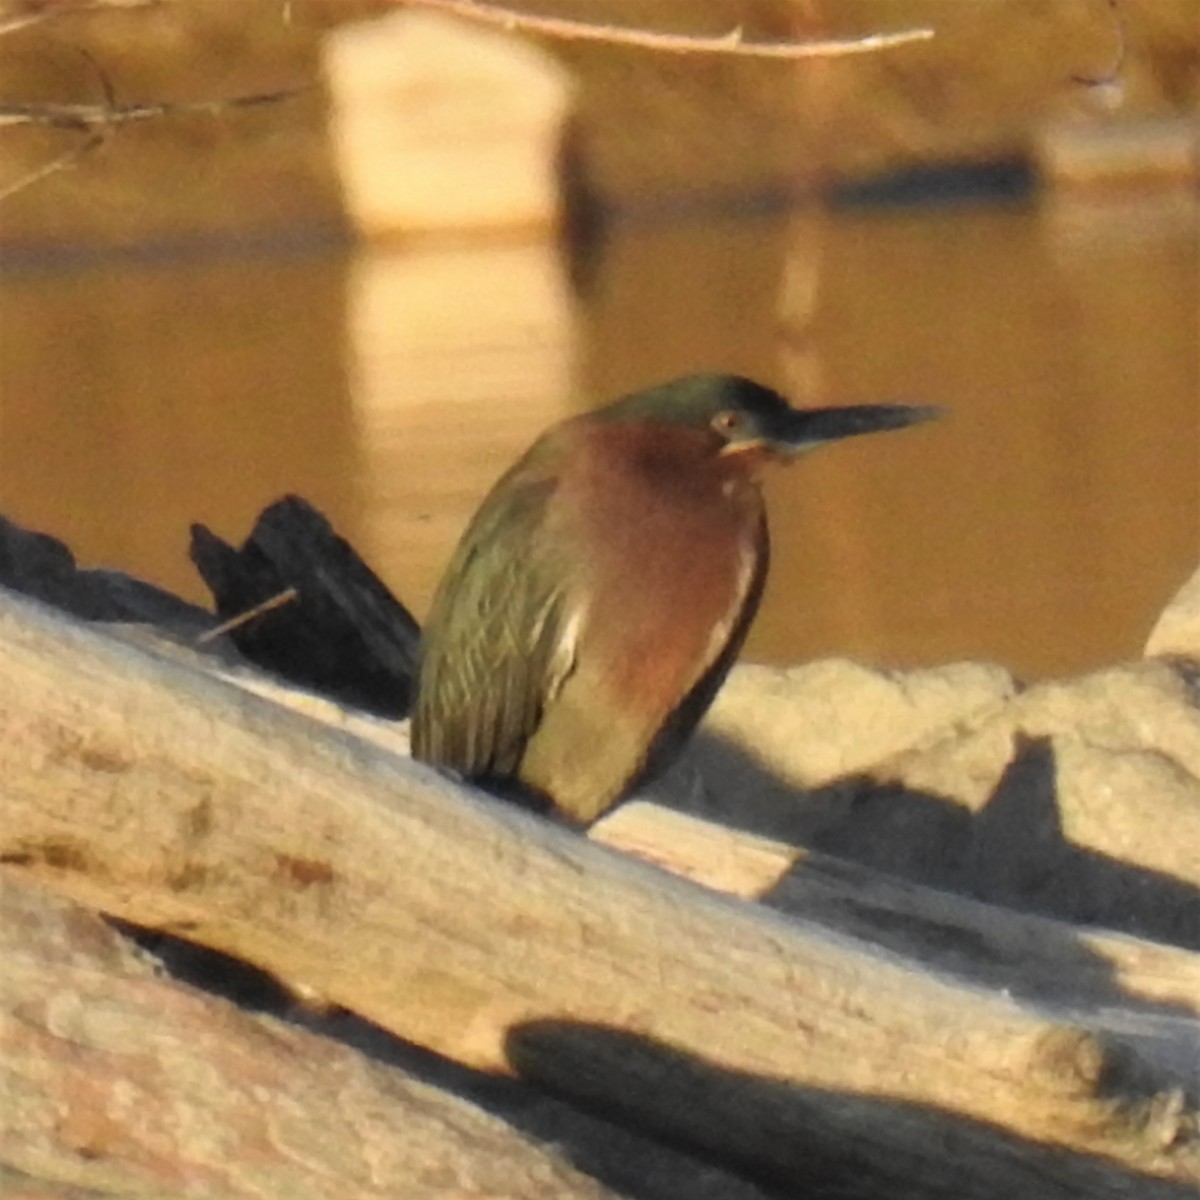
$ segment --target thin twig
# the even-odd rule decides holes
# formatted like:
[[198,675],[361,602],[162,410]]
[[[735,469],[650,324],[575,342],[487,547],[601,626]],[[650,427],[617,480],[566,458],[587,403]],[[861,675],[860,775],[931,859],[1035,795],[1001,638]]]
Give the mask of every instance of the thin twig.
[[293,98],[312,89],[317,85],[206,101],[174,103],[168,102],[115,105],[107,103],[50,103],[0,104],[0,126],[32,124],[89,132],[98,127],[124,124],[140,120],[189,114],[217,114],[225,110],[270,104]]
[[1089,87],[1098,88],[1110,87],[1119,83],[1126,59],[1128,44],[1128,34],[1125,18],[1118,0],[1107,0],[1109,15],[1115,29],[1116,39],[1116,47],[1112,65],[1104,72],[1096,76],[1077,74],[1070,76],[1073,82]]
[[105,139],[104,132],[94,132],[86,142],[74,146],[69,150],[21,176],[11,183],[0,187],[0,203],[22,190],[35,184],[57,172],[73,168],[84,156],[99,147]]
[[194,645],[198,646],[206,644],[225,634],[230,632],[266,613],[296,600],[298,596],[298,590],[294,587],[290,587],[255,606],[206,631],[195,638]]
[[13,33],[46,20],[55,14],[54,10],[38,10],[0,20],[0,36]]
[[934,29],[922,28],[844,39],[769,42],[747,41],[740,25],[726,35],[710,36],[677,34],[526,13],[478,0],[402,0],[409,6],[435,9],[508,30],[535,33],[561,40],[594,41],[671,53],[688,54],[721,54],[766,58],[797,59],[840,56],[870,52],[934,38]]

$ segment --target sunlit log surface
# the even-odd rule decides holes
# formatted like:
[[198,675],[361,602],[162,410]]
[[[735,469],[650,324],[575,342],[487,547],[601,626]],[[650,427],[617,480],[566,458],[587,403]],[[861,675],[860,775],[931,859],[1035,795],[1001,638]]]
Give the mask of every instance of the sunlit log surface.
[[90,906],[233,953],[414,1041],[471,1065],[517,1070],[532,1080],[791,1187],[835,1180],[845,1195],[933,1197],[1186,1196],[1200,1180],[1194,1085],[1184,1053],[1196,1023],[1172,1014],[1070,1014],[932,972],[862,941],[710,892],[449,783],[384,751],[153,654],[74,624],[25,601],[6,597],[0,610],[0,779],[4,779],[0,858],[25,874]]
[[455,1071],[452,1083],[486,1103],[448,1093],[449,1072],[343,1017],[309,1020],[324,1037],[266,1015],[250,1013],[167,977],[101,918],[8,874],[0,872],[0,1021],[5,1029],[0,1071],[0,1191],[7,1200],[72,1200],[104,1194],[175,1200],[181,1195],[227,1200],[383,1200],[400,1196],[412,1200],[619,1200],[634,1194],[637,1200],[765,1200],[757,1189],[721,1171],[569,1108],[516,1083],[499,1086]]
[[[592,838],[726,893],[760,899],[769,906],[887,948],[936,970],[1064,1008],[1083,1010],[1111,1005],[1146,1006],[1200,1021],[1200,955],[1173,946],[1024,913],[913,883],[851,862],[733,830],[645,802],[633,802],[616,810],[591,831]],[[1200,1043],[1191,1047],[1192,1063],[1200,1076]],[[1184,1024],[1179,1032],[1196,1036],[1200,1031]]]

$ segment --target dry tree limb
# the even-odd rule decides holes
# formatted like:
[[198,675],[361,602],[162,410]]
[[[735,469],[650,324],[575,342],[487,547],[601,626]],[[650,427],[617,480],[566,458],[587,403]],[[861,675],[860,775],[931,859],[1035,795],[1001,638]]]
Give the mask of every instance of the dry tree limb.
[[[127,1196],[177,1200],[182,1178],[193,1200],[379,1200],[401,1196],[413,1200],[613,1200],[629,1196],[624,1180],[649,1181],[633,1193],[641,1200],[766,1200],[758,1189],[644,1139],[590,1118],[518,1085],[502,1087],[420,1060],[343,1018],[315,1026],[345,1034],[350,1046],[267,1016],[247,1012],[167,977],[98,917],[0,871],[0,1025],[4,1030],[0,1080],[0,1193],[6,1200]],[[450,1090],[473,1091],[482,1081],[489,1112]],[[587,1173],[569,1165],[576,1156],[587,1162]]]
[[[852,862],[721,826],[643,800],[621,806],[589,830],[589,837],[721,891],[748,898],[893,951],[928,967],[1065,1009],[1122,1005],[1172,1012],[1195,1023],[1195,1037],[1200,1038],[1200,954],[1165,944],[1005,908],[928,887]],[[1195,1047],[1196,1070],[1200,1071],[1200,1039]]]
[[198,102],[164,102],[121,105],[108,101],[101,103],[0,103],[0,126],[40,126],[89,135],[87,140],[0,187],[0,202],[54,174],[72,168],[86,155],[99,147],[116,127],[136,121],[194,114],[219,115],[228,111],[277,103],[291,99],[312,89],[314,84],[299,88]]
[[37,125],[82,132],[149,119],[199,114],[218,115],[229,110],[273,104],[294,98],[313,89],[316,85],[195,102],[162,102],[129,104],[99,103],[0,103],[0,127],[16,125]]
[[20,176],[11,182],[0,187],[0,202],[54,174],[73,168],[87,155],[99,147],[105,141],[105,135],[101,132],[95,132],[85,141],[72,147],[68,150]]
[[11,34],[40,23],[55,15],[52,10],[41,9],[24,12],[17,15],[0,19],[0,36]]
[[194,641],[196,646],[203,646],[239,628],[263,615],[297,599],[298,593],[296,587],[289,587],[267,599],[243,611],[197,636]]
[[529,13],[478,0],[398,0],[407,5],[439,10],[477,22],[497,26],[509,31],[530,33],[567,41],[593,41],[665,53],[725,55],[793,60],[834,57],[871,52],[932,39],[935,30],[922,28],[843,39],[825,39],[801,42],[786,41],[764,42],[746,40],[740,25],[724,35],[712,36],[678,34]]
[[1076,73],[1071,76],[1072,81],[1086,87],[1098,89],[1112,88],[1118,84],[1125,65],[1128,52],[1128,33],[1125,16],[1120,5],[1120,0],[1105,0],[1109,18],[1113,24],[1115,43],[1111,64],[1100,74],[1084,74]]
[[157,7],[165,0],[80,0],[76,3],[64,4],[46,3],[33,7],[13,5],[8,7],[18,10],[8,17],[0,15],[0,37],[52,20],[76,14],[104,11],[147,9]]
[[[932,38],[935,31],[925,28],[845,39],[832,39],[807,42],[759,42],[746,40],[740,26],[719,37],[673,34],[520,12],[478,0],[403,0],[416,6],[440,10],[477,22],[562,40],[588,40],[666,53],[724,55],[795,60],[834,57],[878,51]],[[92,134],[136,121],[201,113],[214,116],[234,109],[277,103],[307,91],[309,87],[198,102],[115,103],[105,79],[105,103],[0,103],[0,126],[36,125]],[[0,19],[0,37],[69,13],[156,7],[163,0],[85,0],[84,4],[67,7],[48,6]],[[73,165],[101,143],[91,140],[83,146],[69,150],[0,188],[0,202]],[[285,1],[281,13],[284,24],[291,24],[291,5]]]
[[1143,1021],[1118,1037],[1000,994],[936,975],[849,937],[702,889],[442,779],[434,773],[17,598],[2,596],[0,611],[0,861],[90,906],[236,954],[412,1040],[469,1064],[517,1069],[544,1085],[607,1107],[629,1123],[746,1167],[792,1191],[833,1180],[846,1198],[887,1194],[901,1200],[1092,1199],[1178,1200],[1200,1184],[1197,1098],[1169,1063],[1162,1029]]

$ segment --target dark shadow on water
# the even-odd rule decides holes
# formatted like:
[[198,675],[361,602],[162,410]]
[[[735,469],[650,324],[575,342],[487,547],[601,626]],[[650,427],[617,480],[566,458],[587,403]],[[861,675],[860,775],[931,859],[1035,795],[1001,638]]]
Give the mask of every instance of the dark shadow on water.
[[839,184],[832,189],[829,199],[834,209],[869,209],[1025,202],[1033,201],[1038,181],[1034,167],[1022,157],[973,163],[923,164]]
[[0,248],[0,275],[28,272],[51,272],[118,265],[161,268],[177,268],[228,260],[260,259],[268,261],[301,258],[337,251],[347,252],[355,243],[352,228],[344,221],[318,221],[306,225],[166,236],[127,243],[102,243],[78,241],[44,241],[26,244],[6,244]]

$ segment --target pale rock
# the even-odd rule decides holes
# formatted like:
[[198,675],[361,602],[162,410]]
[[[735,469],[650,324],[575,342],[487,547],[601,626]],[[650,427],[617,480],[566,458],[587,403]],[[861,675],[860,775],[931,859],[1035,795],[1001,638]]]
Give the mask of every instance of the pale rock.
[[[979,898],[1200,948],[1200,690],[1184,664],[1151,659],[1105,669],[1070,681],[1041,683],[1018,694],[992,674],[993,699],[986,701],[989,668],[958,667],[894,677],[825,663],[787,673],[797,692],[792,696],[776,674],[741,673],[734,686],[744,693],[709,725],[663,793],[668,802],[761,833]],[[957,706],[941,691],[950,671],[974,683]],[[911,715],[906,725],[901,699],[927,695],[924,724]]]
[[1179,656],[1200,662],[1200,567],[1196,572],[1187,580],[1167,605],[1150,634],[1145,650],[1147,656]]
[[1200,779],[1200,713],[1195,682],[1169,663],[1149,660],[1104,669],[1072,680],[1047,682],[1033,686],[1002,709],[989,714],[939,744],[893,761],[886,772],[889,777],[903,779],[906,785],[950,797],[976,812],[988,804],[1001,776],[1012,760],[1013,738],[1054,738],[1056,746],[1077,746],[1111,755],[1147,755],[1164,760],[1193,779]]
[[734,669],[705,720],[705,731],[743,746],[790,784],[810,787],[868,767],[1010,699],[1017,689],[1010,674],[998,666],[964,663],[907,672],[892,672],[869,668],[845,659],[829,659],[785,669],[748,664]]
[[993,665],[962,663],[902,673],[872,669],[845,659],[830,659],[788,668],[742,665],[734,668],[682,760],[649,790],[653,799],[693,813],[781,837],[803,791],[860,772],[907,749],[934,740],[980,714],[998,708],[1014,695],[1017,686],[1007,671]]

